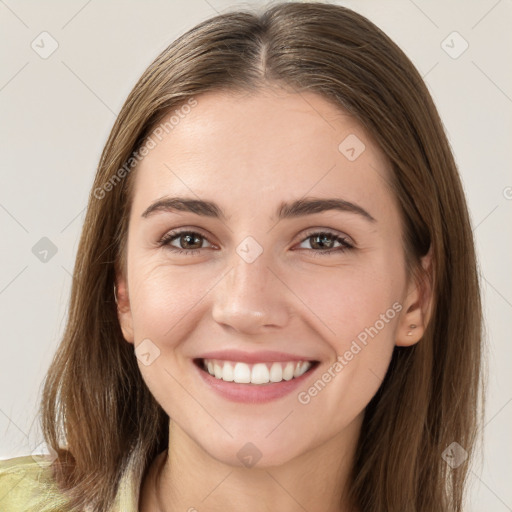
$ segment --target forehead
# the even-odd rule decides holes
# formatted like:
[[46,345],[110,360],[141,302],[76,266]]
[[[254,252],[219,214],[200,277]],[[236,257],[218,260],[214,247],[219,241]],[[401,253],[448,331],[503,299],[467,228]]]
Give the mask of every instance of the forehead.
[[215,92],[199,95],[195,106],[174,116],[172,125],[160,126],[157,136],[151,135],[155,145],[137,166],[134,185],[133,211],[142,212],[149,202],[165,195],[194,195],[200,198],[213,197],[228,213],[261,212],[265,204],[291,200],[307,195],[331,197],[350,195],[352,199],[368,203],[390,199],[387,187],[390,173],[388,161],[373,140],[355,119],[320,95],[311,92],[293,93],[275,89],[269,89],[254,93]]

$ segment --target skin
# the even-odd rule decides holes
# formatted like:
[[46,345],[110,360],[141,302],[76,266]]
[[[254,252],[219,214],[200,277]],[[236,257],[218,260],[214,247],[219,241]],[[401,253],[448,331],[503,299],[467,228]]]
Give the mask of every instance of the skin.
[[[156,345],[161,353],[148,367],[139,360],[139,368],[151,392],[170,417],[170,446],[154,462],[141,488],[140,510],[144,512],[199,510],[217,511],[244,510],[248,512],[266,510],[325,512],[357,510],[345,498],[351,466],[365,408],[378,389],[388,367],[394,345],[409,346],[420,340],[429,317],[430,291],[406,274],[400,214],[395,197],[387,184],[392,172],[382,152],[358,122],[315,93],[295,93],[270,87],[261,92],[237,95],[215,92],[197,97],[198,104],[144,159],[137,168],[128,233],[126,273],[117,275],[119,318],[126,341],[137,346],[146,338]],[[194,370],[192,359],[207,351],[230,348],[252,352],[265,349],[307,355],[321,364],[297,391],[306,391],[349,349],[352,341],[367,327],[372,326],[396,302],[402,308],[308,404],[299,403],[296,392],[264,404],[233,403],[210,390]],[[361,206],[375,219],[374,223],[354,212],[328,211],[277,221],[276,211],[281,202],[305,197],[341,198]],[[143,219],[142,214],[151,203],[167,195],[214,201],[227,213],[226,221],[177,211],[160,211]],[[180,255],[157,243],[166,233],[178,228],[189,228],[203,235],[194,247],[197,254]],[[263,253],[251,264],[242,259],[235,249],[249,235],[263,248]],[[365,144],[365,150],[352,162],[337,147],[351,133]],[[236,453],[250,441],[262,455],[256,466],[244,468]],[[324,230],[335,233],[327,242],[331,255],[321,255],[313,233]],[[353,249],[338,252],[337,234],[355,245]],[[186,241],[177,236],[171,245],[187,249]]]

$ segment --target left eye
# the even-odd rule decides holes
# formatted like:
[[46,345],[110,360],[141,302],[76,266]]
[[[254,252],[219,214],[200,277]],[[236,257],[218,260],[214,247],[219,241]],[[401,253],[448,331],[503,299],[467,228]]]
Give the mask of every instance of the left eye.
[[[314,252],[324,255],[331,254],[335,252],[342,252],[348,249],[352,249],[353,245],[348,242],[347,238],[343,237],[331,232],[319,232],[310,234],[305,238],[301,244],[309,240],[310,247],[320,249]],[[340,244],[337,248],[333,248],[336,243]]]
[[[169,250],[180,254],[197,255],[199,254],[203,241],[207,241],[207,238],[199,233],[192,231],[168,232],[158,243],[159,246],[167,246]],[[315,232],[307,235],[302,241],[301,244],[308,242],[311,248],[310,252],[315,253],[321,253],[318,255],[328,255],[337,252],[342,252],[349,249],[353,249],[353,245],[344,237],[331,232]],[[177,240],[181,247],[177,247],[171,243]],[[334,247],[336,243],[340,246]],[[304,250],[309,248],[300,248]]]

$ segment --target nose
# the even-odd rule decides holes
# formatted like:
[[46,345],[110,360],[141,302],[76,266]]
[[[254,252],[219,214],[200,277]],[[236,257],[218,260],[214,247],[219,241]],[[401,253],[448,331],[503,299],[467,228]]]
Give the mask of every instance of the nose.
[[248,263],[235,254],[232,267],[213,290],[214,298],[212,309],[212,315],[214,320],[221,325],[229,327],[240,333],[256,333],[286,327],[290,317],[292,294],[287,286],[274,270],[269,267],[266,258],[262,255],[252,263]]

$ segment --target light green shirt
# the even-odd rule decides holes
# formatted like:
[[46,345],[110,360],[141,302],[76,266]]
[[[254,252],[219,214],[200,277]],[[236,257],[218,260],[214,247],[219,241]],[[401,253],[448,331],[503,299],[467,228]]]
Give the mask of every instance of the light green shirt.
[[[54,481],[51,476],[51,470],[49,466],[51,462],[50,457],[28,455],[0,461],[0,511],[5,512],[62,512],[64,506],[67,502],[67,498],[58,490]],[[114,506],[109,512],[138,512],[138,502],[141,482],[136,482],[133,473],[131,463],[122,477]]]

